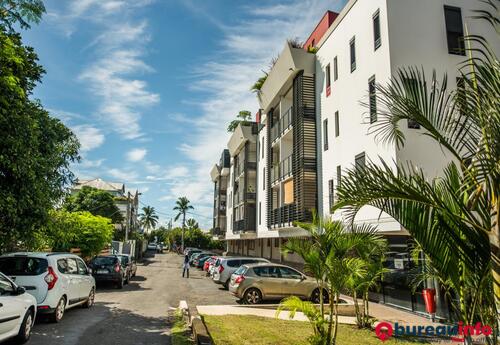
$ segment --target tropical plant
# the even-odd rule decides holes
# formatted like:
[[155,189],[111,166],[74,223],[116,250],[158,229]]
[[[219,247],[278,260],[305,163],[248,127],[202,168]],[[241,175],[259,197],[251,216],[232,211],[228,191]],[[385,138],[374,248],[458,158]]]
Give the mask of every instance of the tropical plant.
[[[477,36],[470,36],[465,39],[469,57],[459,69],[461,84],[456,90],[449,90],[446,76],[439,82],[435,73],[428,81],[424,72],[415,68],[405,68],[400,70],[388,85],[376,85],[377,104],[383,105],[378,109],[378,122],[371,128],[378,141],[393,143],[399,149],[405,145],[406,138],[401,126],[408,121],[419,124],[425,131],[424,135],[441,147],[446,154],[451,158],[440,177],[430,180],[422,169],[411,163],[395,167],[382,160],[380,164],[369,162],[363,170],[350,169],[344,177],[338,190],[339,200],[333,210],[342,209],[352,222],[362,206],[371,205],[390,215],[407,229],[428,258],[434,271],[453,290],[458,302],[455,307],[458,319],[470,324],[480,321],[493,327],[493,334],[487,340],[495,343],[498,335],[497,313],[500,299],[499,253],[500,209],[500,123],[499,103],[500,95],[500,67],[498,59],[484,38]],[[497,7],[489,0],[484,2],[492,5],[494,14],[487,11],[478,11],[478,16],[498,26]]]
[[244,125],[248,125],[250,123],[252,115],[250,111],[245,110],[241,110],[236,117],[236,119],[232,121],[231,122],[228,126],[227,131],[230,132],[234,132],[234,131],[240,124]]
[[191,204],[190,206],[190,201],[185,197],[179,197],[173,210],[178,212],[174,219],[176,222],[182,215],[182,225],[181,244],[181,248],[183,252],[184,250],[184,237],[186,221],[186,213],[190,210],[194,209],[194,208]]
[[139,219],[141,224],[146,230],[146,232],[150,232],[150,230],[155,229],[159,219],[158,215],[157,215],[154,207],[148,206],[146,206],[142,208],[142,212],[139,216]]
[[296,48],[301,49],[303,48],[304,44],[298,37],[294,37],[296,38],[291,38],[287,39],[287,43],[291,45],[292,48]]
[[191,218],[186,221],[186,225],[187,225],[189,230],[198,229],[199,229],[199,225],[197,221],[195,219]]
[[[312,223],[296,223],[296,225],[306,230],[311,237],[307,242],[302,239],[292,238],[288,240],[284,247],[284,253],[294,252],[304,259],[304,270],[314,276],[320,288],[318,301],[320,318],[325,318],[325,307],[324,303],[328,303],[328,317],[326,321],[310,320],[314,325],[323,325],[325,330],[314,334],[322,337],[323,344],[335,344],[338,327],[338,306],[340,302],[340,294],[349,288],[351,281],[359,281],[367,275],[368,262],[357,254],[368,248],[384,248],[385,240],[375,233],[375,228],[365,225],[353,225],[349,227],[338,221],[318,218],[314,211]],[[300,306],[308,307],[305,304]]]
[[250,90],[259,94],[261,90],[262,87],[267,79],[268,75],[270,75],[266,72],[262,72],[265,74],[259,78],[251,87]]

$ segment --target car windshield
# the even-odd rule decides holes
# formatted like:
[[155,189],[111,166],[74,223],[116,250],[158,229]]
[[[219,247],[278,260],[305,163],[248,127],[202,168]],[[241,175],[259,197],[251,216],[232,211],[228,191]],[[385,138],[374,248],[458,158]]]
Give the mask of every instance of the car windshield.
[[92,264],[95,265],[114,265],[116,262],[117,258],[115,257],[97,257],[92,260]]
[[8,276],[30,276],[39,275],[47,271],[48,263],[46,259],[40,258],[26,257],[28,256],[19,257],[13,256],[15,257],[6,257],[0,258],[0,272],[1,272]]
[[130,259],[126,256],[120,256],[120,261],[121,259],[122,264],[128,264],[129,260]]

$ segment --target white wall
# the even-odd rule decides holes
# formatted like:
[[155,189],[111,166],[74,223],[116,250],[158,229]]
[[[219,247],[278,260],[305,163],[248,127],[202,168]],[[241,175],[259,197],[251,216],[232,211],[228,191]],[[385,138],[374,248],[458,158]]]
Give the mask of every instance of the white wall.
[[[369,129],[368,108],[359,102],[368,102],[368,81],[374,75],[377,82],[383,83],[389,81],[391,73],[386,4],[385,0],[359,0],[350,10],[325,41],[317,53],[316,82],[316,89],[318,97],[317,124],[321,135],[318,139],[322,166],[321,183],[322,194],[319,199],[322,204],[323,214],[329,216],[329,196],[328,180],[333,179],[336,187],[337,177],[337,166],[341,166],[342,170],[353,167],[355,156],[365,151],[366,158],[375,161],[380,157],[387,161],[392,161],[396,154],[394,145],[381,145],[376,142],[373,134],[368,134]],[[373,33],[373,15],[379,9],[380,15],[382,45],[375,52]],[[372,208],[365,208],[359,213],[358,220],[362,222],[376,222],[380,212]],[[379,224],[380,231],[393,231],[399,229],[399,225],[386,215],[382,215]],[[356,70],[351,73],[350,60],[350,41],[354,36],[356,44]],[[325,152],[323,148],[323,123],[324,119],[328,119],[328,136],[329,148]],[[331,95],[326,97],[326,85],[325,68],[330,63],[331,77]],[[339,111],[339,136],[335,137],[335,111]],[[336,55],[338,63],[338,80],[334,81],[334,59]],[[338,213],[333,218],[340,218],[342,214]]]
[[[265,170],[266,177],[269,173],[267,166],[267,152],[268,146],[266,132],[267,134],[267,128],[265,127],[260,130],[257,137],[259,143],[258,147],[257,174],[257,194],[256,213],[256,217],[257,237],[261,237],[260,233],[268,231],[267,226],[267,189],[271,186],[267,186],[267,179],[263,174],[263,167]],[[262,140],[264,140],[264,156],[262,156]],[[259,202],[260,204],[260,219],[261,221],[259,225]],[[265,183],[266,190],[263,189]]]

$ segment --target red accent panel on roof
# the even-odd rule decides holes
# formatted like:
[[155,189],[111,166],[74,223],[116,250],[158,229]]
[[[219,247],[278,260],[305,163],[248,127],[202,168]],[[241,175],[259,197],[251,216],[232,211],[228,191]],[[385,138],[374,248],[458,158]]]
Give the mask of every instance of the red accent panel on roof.
[[304,49],[307,50],[309,46],[314,47],[316,46],[333,22],[339,14],[332,11],[327,11],[323,16],[309,37],[306,41],[304,45]]

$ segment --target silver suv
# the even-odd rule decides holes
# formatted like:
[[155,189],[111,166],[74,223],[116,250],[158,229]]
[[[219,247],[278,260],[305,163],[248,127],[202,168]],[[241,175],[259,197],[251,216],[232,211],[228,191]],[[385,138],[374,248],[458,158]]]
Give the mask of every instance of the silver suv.
[[232,274],[242,265],[258,263],[269,263],[269,260],[263,258],[251,257],[221,257],[216,260],[213,277],[213,281],[218,284],[223,284],[224,288],[228,289],[229,284]]

